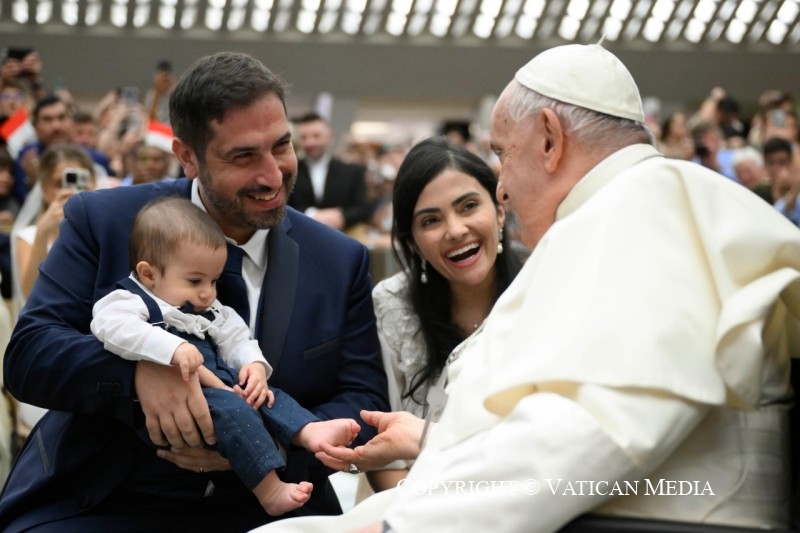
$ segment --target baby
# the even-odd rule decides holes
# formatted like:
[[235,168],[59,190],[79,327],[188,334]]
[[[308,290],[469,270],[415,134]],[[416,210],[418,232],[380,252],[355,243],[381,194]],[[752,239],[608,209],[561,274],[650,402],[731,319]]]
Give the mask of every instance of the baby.
[[276,516],[302,506],[309,498],[313,487],[311,483],[284,483],[274,470],[286,466],[272,436],[285,447],[292,443],[317,453],[322,442],[338,445],[349,445],[361,429],[353,419],[320,420],[282,391],[268,388],[267,379],[272,371],[244,321],[232,308],[222,305],[217,299],[216,283],[224,268],[227,256],[226,240],[221,229],[203,210],[184,198],[168,197],[151,202],[138,213],[132,230],[130,246],[131,276],[117,283],[121,286],[97,302],[93,309],[92,331],[109,351],[129,360],[154,362],[177,367],[186,381],[197,375],[208,403],[218,441],[217,448],[230,462],[235,473],[256,496],[268,514]]

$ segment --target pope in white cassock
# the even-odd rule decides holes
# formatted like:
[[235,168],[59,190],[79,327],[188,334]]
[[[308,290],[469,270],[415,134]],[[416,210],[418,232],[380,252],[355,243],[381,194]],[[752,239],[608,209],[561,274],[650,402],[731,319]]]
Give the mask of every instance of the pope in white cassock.
[[[546,50],[520,69],[501,95],[492,114],[491,141],[502,164],[498,197],[509,202],[519,217],[524,242],[534,250],[522,271],[496,304],[484,326],[450,355],[446,406],[402,487],[373,496],[344,516],[281,520],[256,531],[346,531],[366,527],[366,531],[423,532],[549,532],[586,513],[761,527],[784,527],[788,524],[789,468],[787,421],[792,395],[789,379],[790,355],[800,353],[800,232],[776,210],[742,186],[693,163],[665,158],[653,147],[635,82],[622,63],[600,45],[569,45]],[[344,471],[351,462],[365,470],[399,449],[418,438],[421,424],[408,424],[410,416],[369,414],[382,430],[374,442],[353,450],[331,449],[323,461]]]

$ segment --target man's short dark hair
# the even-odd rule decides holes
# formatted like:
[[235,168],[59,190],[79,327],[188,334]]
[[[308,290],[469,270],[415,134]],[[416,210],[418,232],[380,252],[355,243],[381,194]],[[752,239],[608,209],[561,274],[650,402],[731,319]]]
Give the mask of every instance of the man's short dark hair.
[[278,98],[285,109],[286,84],[282,78],[272,72],[258,60],[246,54],[231,52],[222,52],[200,58],[184,73],[171,93],[169,102],[170,120],[175,135],[188,145],[201,160],[205,155],[205,149],[212,135],[211,122],[222,120],[228,111],[246,107],[267,96],[272,95]]
[[31,115],[31,121],[34,125],[37,121],[40,113],[42,109],[55,105],[60,104],[64,104],[66,105],[64,101],[57,96],[53,95],[49,95],[36,102]]
[[733,98],[728,96],[721,99],[717,102],[717,111],[738,114],[740,111],[740,106],[737,100]]
[[73,122],[76,124],[94,124],[94,118],[91,114],[81,111],[77,111],[73,116]]
[[309,111],[300,116],[295,118],[293,121],[294,124],[305,124],[318,121],[327,122],[320,114],[314,111]]
[[793,151],[792,144],[786,139],[778,137],[771,137],[765,141],[762,147],[762,152],[765,157],[775,153],[784,152],[791,155]]

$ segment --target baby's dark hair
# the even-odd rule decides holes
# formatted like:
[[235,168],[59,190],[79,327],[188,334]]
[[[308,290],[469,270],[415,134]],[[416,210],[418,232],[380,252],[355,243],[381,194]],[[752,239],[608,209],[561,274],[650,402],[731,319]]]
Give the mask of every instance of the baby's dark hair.
[[134,222],[130,240],[129,251],[130,270],[136,273],[136,264],[141,261],[146,261],[162,272],[180,243],[189,243],[215,250],[226,245],[224,234],[215,221],[204,211],[187,199],[178,197],[162,197],[148,203],[139,211]]

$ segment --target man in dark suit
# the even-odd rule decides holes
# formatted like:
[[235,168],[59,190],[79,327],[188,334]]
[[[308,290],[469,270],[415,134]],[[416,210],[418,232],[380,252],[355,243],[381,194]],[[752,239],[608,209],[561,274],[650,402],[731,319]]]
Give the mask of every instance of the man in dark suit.
[[[242,271],[250,304],[250,328],[274,370],[270,384],[287,392],[322,419],[347,417],[359,420],[359,409],[388,410],[385,376],[381,361],[372,304],[367,250],[355,241],[284,207],[296,175],[296,161],[285,111],[283,82],[256,60],[243,54],[221,53],[201,59],[189,69],[171,95],[170,109],[175,136],[172,148],[190,179],[78,194],[66,206],[60,236],[41,266],[41,273],[15,328],[5,358],[5,384],[19,400],[52,409],[30,435],[0,497],[0,531],[245,531],[271,520],[218,453],[201,447],[215,442],[213,425],[198,380],[183,381],[177,369],[144,361],[130,362],[108,353],[89,331],[93,303],[115,288],[115,282],[129,274],[128,243],[132,222],[140,207],[163,194],[185,196],[207,211],[245,255]],[[305,450],[289,449],[286,470],[279,475],[286,481],[310,481],[315,485],[310,501],[297,512],[304,514],[333,514],[342,512],[326,478],[330,472]],[[137,431],[149,433],[151,444],[137,436]],[[356,441],[363,442],[372,435],[365,429]]]
[[305,155],[298,163],[297,181],[289,199],[289,205],[322,223],[339,230],[345,230],[359,223],[367,222],[371,213],[371,207],[367,197],[365,169],[362,165],[346,163],[332,156],[330,151],[333,140],[333,134],[328,124],[319,114],[311,112],[294,121],[296,126],[298,137],[298,146]]

